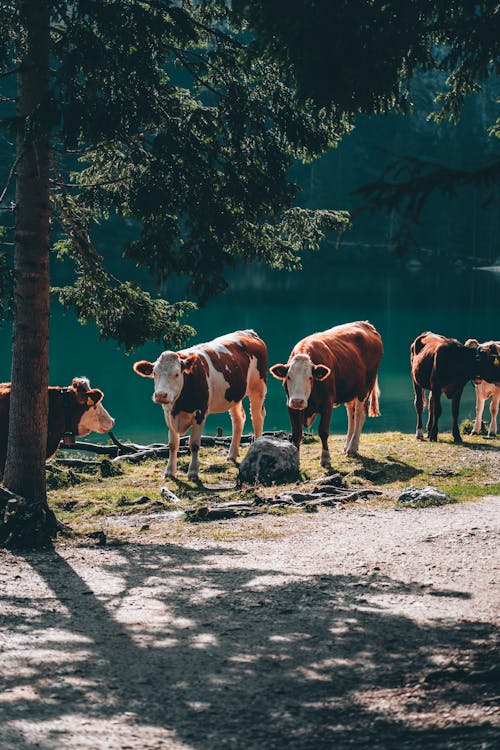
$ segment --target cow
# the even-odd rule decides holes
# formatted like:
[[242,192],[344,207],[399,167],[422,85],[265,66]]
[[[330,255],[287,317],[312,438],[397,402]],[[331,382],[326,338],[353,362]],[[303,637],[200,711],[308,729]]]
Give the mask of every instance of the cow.
[[417,337],[410,347],[411,372],[415,396],[414,402],[417,415],[416,437],[420,440],[424,439],[422,420],[422,414],[425,403],[425,390],[430,391],[427,428],[429,441],[437,442],[438,432],[438,421],[442,412],[441,403],[441,396],[444,392],[450,400],[453,421],[452,432],[455,443],[462,442],[458,424],[459,405],[462,393],[467,381],[480,378],[489,382],[500,381],[500,358],[475,345],[466,346],[456,339],[450,338],[430,332],[424,332]]
[[[69,387],[48,387],[48,428],[46,454],[48,460],[58,449],[61,440],[64,436],[71,444],[75,435],[85,436],[94,431],[101,433],[105,433],[113,428],[115,421],[102,405],[103,393],[98,389],[92,389],[88,379],[84,377],[75,377]],[[0,383],[0,476],[3,475],[7,451],[8,429],[10,406],[11,383]]]
[[[482,415],[486,401],[491,397],[490,410],[491,419],[488,432],[488,437],[495,437],[497,433],[497,418],[500,400],[500,383],[489,383],[481,379],[476,379],[473,383],[475,388],[476,396],[476,414],[474,426],[471,434],[476,435],[480,434],[482,426]],[[465,346],[470,348],[479,347],[484,350],[495,356],[500,357],[500,341],[488,341],[480,344],[476,339],[470,339],[465,342]]]
[[378,371],[383,352],[382,338],[374,326],[367,321],[358,321],[336,326],[323,332],[315,333],[299,341],[293,349],[286,364],[277,364],[270,368],[271,375],[282,381],[287,395],[287,405],[292,428],[292,442],[300,449],[303,425],[310,427],[319,413],[320,417],[318,433],[322,443],[321,466],[326,468],[330,466],[330,455],[328,447],[329,429],[333,407],[344,403],[348,417],[348,428],[344,451],[349,456],[357,455],[360,435],[367,413],[371,416],[379,416],[379,404]]
[[188,479],[197,481],[199,477],[198,455],[203,430],[208,414],[229,412],[232,423],[232,437],[227,459],[236,462],[238,458],[240,441],[246,416],[242,401],[245,396],[249,397],[252,421],[255,437],[261,437],[265,413],[264,402],[267,389],[267,347],[254,330],[243,330],[221,336],[211,341],[178,351],[164,351],[154,363],[144,360],[135,363],[133,369],[139,376],[154,378],[153,402],[161,404],[169,433],[169,457],[165,473],[165,477],[175,477],[177,469],[177,453],[181,436],[191,428],[190,443],[191,458],[188,470]]

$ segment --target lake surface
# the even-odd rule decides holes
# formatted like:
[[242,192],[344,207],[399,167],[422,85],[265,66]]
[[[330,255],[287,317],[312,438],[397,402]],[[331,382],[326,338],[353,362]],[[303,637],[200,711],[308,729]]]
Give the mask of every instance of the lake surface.
[[[251,267],[235,276],[228,291],[187,319],[197,330],[197,335],[189,344],[208,340],[227,332],[243,328],[254,328],[269,346],[270,364],[287,361],[289,353],[297,341],[310,333],[353,320],[368,319],[375,325],[383,337],[385,352],[379,376],[381,418],[367,419],[364,429],[368,431],[396,430],[413,433],[415,425],[412,388],[409,373],[409,345],[421,331],[430,330],[464,340],[472,336],[481,340],[500,339],[500,275],[483,271],[451,270],[437,264],[414,270],[388,262],[379,264],[356,255],[350,263],[334,254],[324,252],[307,257],[302,271],[289,274]],[[136,359],[156,359],[162,348],[153,342],[127,356],[111,342],[100,341],[96,328],[79,326],[72,315],[54,304],[51,327],[50,383],[56,385],[68,385],[74,375],[87,375],[93,385],[105,391],[105,406],[116,419],[115,434],[121,438],[143,442],[166,441],[166,431],[161,408],[152,402],[152,381],[136,376],[131,367]],[[282,384],[269,376],[265,429],[289,429]],[[6,326],[0,330],[0,339],[5,355],[0,367],[0,379],[10,379],[10,331]],[[472,417],[474,412],[474,391],[472,385],[466,385],[459,418]],[[207,421],[207,433],[213,433],[221,425],[226,435],[230,433],[229,415],[214,415]],[[332,416],[332,433],[345,433],[347,421],[344,407],[339,407]],[[443,398],[442,428],[448,431],[450,424],[449,403]],[[244,430],[251,431],[249,415]]]

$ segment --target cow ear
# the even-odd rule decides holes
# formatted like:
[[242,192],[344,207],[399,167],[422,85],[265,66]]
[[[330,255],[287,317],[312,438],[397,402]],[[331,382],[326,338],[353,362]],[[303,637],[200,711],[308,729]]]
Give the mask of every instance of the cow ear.
[[144,360],[136,362],[133,366],[133,370],[139,375],[143,377],[153,377],[153,370],[154,366],[151,362]]
[[469,339],[465,342],[465,346],[469,348],[476,348],[480,345],[479,344],[478,340],[474,339]]
[[288,366],[283,364],[275,364],[270,368],[270,372],[276,379],[285,380],[287,376],[288,372]]
[[102,401],[104,395],[103,392],[98,389],[92,389],[87,391],[85,395],[85,405],[89,407],[95,406]]
[[195,352],[191,354],[180,358],[181,369],[184,374],[189,374],[192,370],[198,356]]
[[320,364],[316,364],[318,365],[313,365],[312,371],[313,373],[313,377],[315,380],[322,381],[326,379],[331,373],[331,369],[327,366]]

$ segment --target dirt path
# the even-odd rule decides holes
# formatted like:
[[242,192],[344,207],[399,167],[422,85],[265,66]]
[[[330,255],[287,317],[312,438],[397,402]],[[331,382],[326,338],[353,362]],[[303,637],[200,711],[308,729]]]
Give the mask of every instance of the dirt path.
[[168,544],[166,528],[157,530],[157,541],[114,548],[59,546],[54,553],[22,556],[0,552],[0,650],[0,748],[7,750],[86,748],[196,750],[243,750],[348,748],[498,748],[499,717],[494,705],[500,679],[494,641],[498,614],[499,497],[476,502],[422,510],[383,509],[364,505],[306,515],[218,523],[220,541],[207,540],[201,531],[178,543]]

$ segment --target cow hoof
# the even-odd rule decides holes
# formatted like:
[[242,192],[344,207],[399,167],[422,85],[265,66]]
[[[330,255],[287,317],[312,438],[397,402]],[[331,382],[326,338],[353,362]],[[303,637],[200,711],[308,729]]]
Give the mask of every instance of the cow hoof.
[[470,434],[472,435],[476,435],[476,436],[480,434],[481,433],[475,430],[472,430]]
[[462,444],[463,442],[461,436],[454,436],[454,443],[457,444]]
[[164,478],[175,478],[176,474],[177,473],[172,471],[168,469],[167,469],[164,474]]
[[199,482],[199,476],[197,472],[188,472],[187,478],[190,482],[191,481]]
[[345,451],[345,455],[350,458],[354,458],[358,456],[358,451],[353,449],[347,451]]
[[235,465],[239,464],[238,463],[238,457],[229,456],[229,454],[226,459],[226,460],[228,463],[232,463]]
[[422,430],[417,430],[416,435],[415,434],[416,439],[424,441],[423,440],[425,439],[424,434]]
[[496,432],[488,432],[488,438],[495,438],[497,434]]

